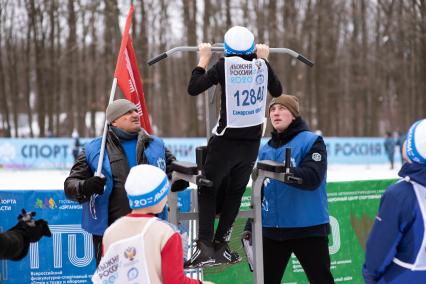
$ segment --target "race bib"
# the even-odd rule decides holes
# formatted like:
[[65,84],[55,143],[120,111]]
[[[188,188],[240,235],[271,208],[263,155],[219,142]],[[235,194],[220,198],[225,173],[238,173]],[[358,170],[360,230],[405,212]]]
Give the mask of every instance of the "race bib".
[[149,284],[151,283],[148,271],[147,263],[144,252],[145,251],[144,236],[149,227],[156,221],[156,218],[151,218],[146,224],[142,233],[132,237],[118,241],[112,244],[111,245],[106,253],[103,257],[92,278],[93,283],[97,284],[134,283]]
[[239,57],[225,57],[225,85],[226,97],[227,119],[227,127],[236,128],[243,128],[258,125],[264,123],[265,119],[265,113],[268,77],[268,71],[266,63],[263,59],[254,59],[250,62]]

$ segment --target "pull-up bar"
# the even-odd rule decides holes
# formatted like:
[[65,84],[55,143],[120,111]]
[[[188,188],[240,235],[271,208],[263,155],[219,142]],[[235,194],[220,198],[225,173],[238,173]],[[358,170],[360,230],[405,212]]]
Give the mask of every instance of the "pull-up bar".
[[[177,52],[197,52],[199,47],[195,46],[179,46],[181,47],[176,47],[169,50],[149,60],[147,64],[152,65],[168,57]],[[290,49],[286,48],[269,48],[269,52],[272,53],[283,53],[288,54],[309,66],[311,67],[315,64],[313,62],[302,55]],[[211,48],[212,52],[223,52],[225,48],[221,47],[217,47],[213,46]]]

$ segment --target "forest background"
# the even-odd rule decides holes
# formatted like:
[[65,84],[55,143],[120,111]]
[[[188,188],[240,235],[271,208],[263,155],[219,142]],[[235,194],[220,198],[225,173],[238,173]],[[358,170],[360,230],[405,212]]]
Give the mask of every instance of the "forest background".
[[204,96],[190,97],[186,90],[191,71],[197,64],[197,53],[177,54],[152,66],[146,65],[149,59],[175,46],[195,46],[200,42],[221,43],[226,30],[234,25],[246,26],[253,31],[257,43],[265,43],[272,47],[286,47],[299,52],[315,62],[315,66],[310,68],[287,55],[271,53],[270,61],[284,85],[285,93],[298,96],[301,101],[301,113],[313,130],[320,129],[324,136],[380,136],[386,131],[405,131],[413,121],[426,117],[426,0],[260,0],[256,1],[222,0],[144,0],[0,0],[0,137],[21,137],[70,136],[74,128],[83,136],[92,137],[100,134],[102,127],[96,128],[97,115],[106,109],[122,34],[123,23],[131,3],[136,6],[131,33],[144,87],[145,97],[156,135],[172,137],[200,137],[206,135]]

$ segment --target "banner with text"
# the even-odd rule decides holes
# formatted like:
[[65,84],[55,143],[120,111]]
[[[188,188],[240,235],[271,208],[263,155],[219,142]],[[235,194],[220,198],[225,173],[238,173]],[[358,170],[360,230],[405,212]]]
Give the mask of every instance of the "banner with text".
[[[0,138],[0,168],[19,169],[69,169],[73,164],[74,158],[72,154],[74,142],[71,138],[44,138],[34,139]],[[357,164],[361,165],[378,164],[382,164],[389,163],[385,152],[382,138],[341,138],[331,137],[324,140],[327,146],[329,164]],[[206,138],[163,138],[165,143],[178,160],[184,161],[195,162],[195,151],[196,147],[208,144]],[[399,162],[400,156],[398,148],[395,148],[395,161]],[[83,145],[92,139],[87,138],[80,139],[80,143]],[[262,144],[266,143],[267,139],[262,139]]]
[[[0,232],[6,231],[17,223],[17,218],[23,207],[27,210],[36,212],[35,220],[41,218],[47,220],[52,234],[51,238],[43,237],[38,243],[32,243],[27,256],[20,261],[0,260],[0,283],[8,284],[16,283],[51,284],[89,283],[95,268],[94,250],[92,240],[92,235],[81,229],[81,217],[82,205],[66,199],[63,190],[44,190],[40,191],[30,190],[0,190]],[[179,192],[178,204],[182,211],[189,211],[190,206],[189,201],[190,191]]]

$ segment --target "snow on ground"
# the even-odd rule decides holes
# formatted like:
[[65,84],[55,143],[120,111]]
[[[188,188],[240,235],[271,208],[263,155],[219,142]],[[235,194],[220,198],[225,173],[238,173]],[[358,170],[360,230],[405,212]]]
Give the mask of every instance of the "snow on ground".
[[69,170],[8,170],[2,169],[0,172],[0,191],[5,189],[10,190],[54,190],[63,189],[64,181],[69,174]]
[[391,170],[389,164],[372,164],[370,165],[328,165],[327,179],[329,182],[338,181],[353,181],[364,180],[387,179],[397,179],[401,164],[396,164],[394,169]]
[[[64,181],[69,174],[69,170],[10,170],[0,169],[0,190],[56,190],[62,190]],[[390,170],[388,164],[373,165],[329,165],[328,170],[328,182],[339,181],[352,181],[361,180],[384,179],[394,179],[398,178],[398,172],[401,165],[397,164],[394,170]]]

